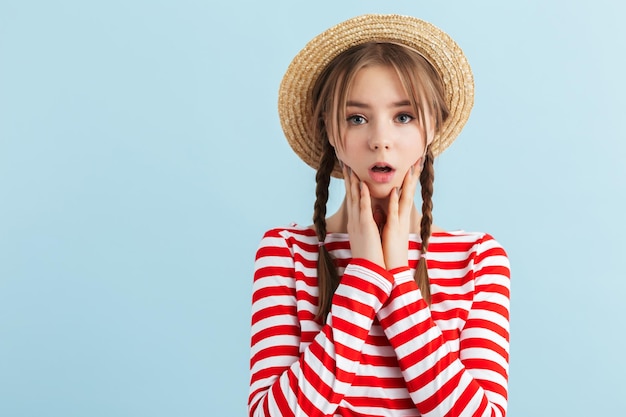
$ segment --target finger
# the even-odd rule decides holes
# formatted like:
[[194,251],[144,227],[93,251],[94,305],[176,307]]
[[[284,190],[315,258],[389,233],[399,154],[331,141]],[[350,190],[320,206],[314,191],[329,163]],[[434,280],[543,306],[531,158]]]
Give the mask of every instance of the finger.
[[347,201],[349,209],[353,211],[353,213],[358,210],[358,203],[360,199],[360,191],[358,186],[359,182],[358,179],[349,166],[344,165],[343,169],[344,173]]
[[371,198],[369,188],[365,182],[360,182],[360,202],[359,206],[360,210],[360,217],[362,222],[369,221],[374,222],[373,214],[371,204]]
[[421,158],[416,161],[407,172],[403,181],[402,190],[400,197],[399,204],[399,210],[404,212],[412,207],[419,177],[420,174],[419,169],[421,165]]
[[352,195],[352,201],[351,206],[352,214],[354,219],[359,219],[360,216],[359,209],[361,198],[360,182],[358,178],[354,172],[349,169],[350,181],[351,182],[350,186],[350,190]]
[[342,166],[342,170],[344,181],[345,190],[348,207],[351,207],[352,201],[351,186],[351,182],[349,169],[345,164]]
[[387,222],[397,222],[398,218],[399,204],[399,198],[400,191],[398,187],[394,187],[390,193],[389,198],[387,214]]
[[348,171],[350,176],[350,191],[352,194],[352,203],[354,207],[358,207],[359,201],[361,201],[361,185],[359,179],[353,171],[348,167]]

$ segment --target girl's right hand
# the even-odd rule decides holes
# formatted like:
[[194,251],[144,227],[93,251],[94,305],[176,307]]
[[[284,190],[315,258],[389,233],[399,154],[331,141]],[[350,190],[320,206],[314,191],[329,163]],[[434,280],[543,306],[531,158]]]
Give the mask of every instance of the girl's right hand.
[[385,265],[380,233],[373,216],[369,191],[367,184],[360,181],[350,168],[344,165],[343,170],[344,183],[346,188],[347,210],[347,229],[349,237],[352,257],[366,259],[384,268]]

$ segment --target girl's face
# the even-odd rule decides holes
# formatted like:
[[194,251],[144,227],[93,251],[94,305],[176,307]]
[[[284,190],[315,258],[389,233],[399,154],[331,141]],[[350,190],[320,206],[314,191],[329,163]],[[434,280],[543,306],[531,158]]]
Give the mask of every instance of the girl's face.
[[395,187],[401,187],[405,175],[413,164],[425,155],[426,147],[425,131],[418,120],[407,94],[402,85],[398,76],[393,68],[377,65],[363,68],[357,72],[347,98],[346,111],[346,119],[340,129],[343,143],[338,146],[331,138],[331,144],[335,147],[339,159],[351,169],[368,186],[372,197],[376,199],[385,199]]

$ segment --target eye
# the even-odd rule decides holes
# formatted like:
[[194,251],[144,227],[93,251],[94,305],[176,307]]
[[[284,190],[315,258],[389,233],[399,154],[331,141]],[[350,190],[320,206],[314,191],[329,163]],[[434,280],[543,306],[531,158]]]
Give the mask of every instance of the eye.
[[414,117],[409,114],[403,113],[396,117],[396,119],[399,123],[406,124],[414,120]]
[[366,118],[360,115],[352,115],[348,117],[347,116],[347,120],[350,124],[355,125],[361,125],[366,123]]

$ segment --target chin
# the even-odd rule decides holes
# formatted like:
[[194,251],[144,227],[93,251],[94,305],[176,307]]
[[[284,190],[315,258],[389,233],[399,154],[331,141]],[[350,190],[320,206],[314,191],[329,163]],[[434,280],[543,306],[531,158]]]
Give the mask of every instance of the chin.
[[387,199],[394,188],[399,186],[392,184],[377,184],[374,186],[368,184],[371,198],[374,199]]

